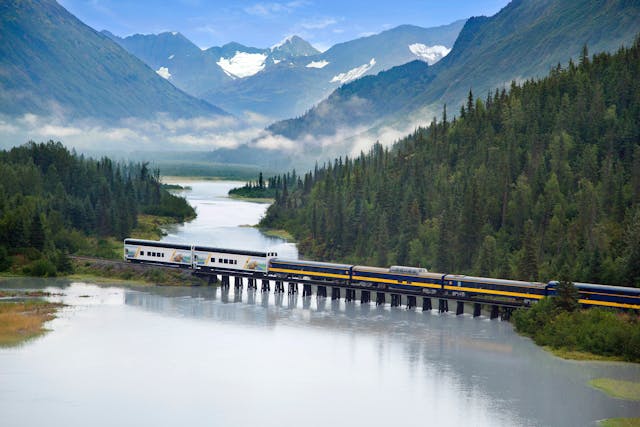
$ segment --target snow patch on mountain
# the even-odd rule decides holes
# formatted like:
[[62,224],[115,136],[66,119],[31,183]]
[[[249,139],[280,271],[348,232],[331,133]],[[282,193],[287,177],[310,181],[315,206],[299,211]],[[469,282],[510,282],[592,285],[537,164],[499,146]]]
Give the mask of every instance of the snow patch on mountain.
[[157,74],[166,79],[168,79],[171,77],[171,73],[170,73],[168,68],[166,67],[160,67],[156,72]]
[[178,35],[178,32],[173,31],[173,32],[170,33],[174,36]]
[[410,51],[416,56],[420,59],[426,62],[430,65],[432,65],[437,62],[449,53],[452,50],[442,45],[429,46],[419,43],[415,43],[408,46]]
[[368,72],[376,63],[375,58],[372,58],[369,63],[360,66],[352,69],[344,73],[341,73],[333,77],[330,82],[334,83],[337,82],[343,84],[359,78]]
[[174,58],[175,56],[175,54],[173,54],[169,56],[168,59],[170,60]]
[[234,56],[230,58],[221,57],[217,64],[222,68],[224,72],[233,77],[242,78],[252,76],[256,74],[265,68],[265,61],[267,58],[267,54],[257,53],[249,53],[236,51]]
[[282,60],[277,59],[273,58],[272,60],[274,64],[277,64],[281,62]]
[[320,68],[318,69],[324,68],[327,64],[328,66],[329,62],[325,60],[320,60],[322,61],[313,61],[305,66],[308,68]]

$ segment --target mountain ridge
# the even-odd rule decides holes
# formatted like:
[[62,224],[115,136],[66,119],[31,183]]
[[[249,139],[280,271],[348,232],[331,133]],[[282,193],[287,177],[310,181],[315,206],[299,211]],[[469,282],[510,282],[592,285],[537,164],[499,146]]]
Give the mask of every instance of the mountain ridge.
[[[442,109],[442,104],[457,106],[463,102],[470,89],[476,94],[483,94],[495,87],[503,86],[512,81],[536,77],[560,63],[566,64],[571,57],[576,58],[585,43],[594,52],[616,50],[623,44],[631,43],[640,24],[640,5],[620,0],[606,2],[605,8],[586,0],[568,3],[561,0],[514,0],[492,17],[474,17],[467,20],[449,54],[425,71],[432,79],[422,75],[406,64],[395,71],[399,74],[405,73],[407,87],[383,99],[375,100],[371,94],[376,86],[376,79],[385,79],[384,72],[369,80],[370,87],[357,82],[349,83],[335,92],[350,93],[350,97],[329,97],[294,121],[288,121],[295,129],[287,129],[287,123],[279,122],[269,127],[279,135],[311,135],[314,129],[322,126],[317,122],[314,109],[325,111],[336,110],[336,117],[329,117],[326,112],[322,118],[332,124],[323,129],[323,134],[337,134],[344,128],[376,127],[382,123],[404,119],[405,123],[418,117],[423,117],[422,124]],[[345,107],[353,99],[368,99],[381,104],[393,104],[402,106],[394,112],[385,111],[384,105],[369,106],[373,111],[380,110],[381,114],[365,115],[361,121],[356,115],[352,120],[343,120]],[[592,17],[598,18],[594,24]]]
[[99,33],[79,20],[53,0],[9,0],[0,4],[0,38],[3,42],[3,57],[0,62],[0,113],[14,116],[30,113],[43,115],[60,114],[69,117],[90,117],[102,119],[114,119],[128,117],[152,117],[161,112],[177,117],[218,116],[229,114],[219,108],[183,92],[161,78],[140,60],[127,52],[104,35]]

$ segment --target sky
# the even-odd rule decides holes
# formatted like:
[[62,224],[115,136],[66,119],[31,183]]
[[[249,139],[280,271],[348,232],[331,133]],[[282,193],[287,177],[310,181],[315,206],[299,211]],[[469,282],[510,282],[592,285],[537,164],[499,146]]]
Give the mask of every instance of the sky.
[[177,30],[201,48],[221,45],[233,41],[249,46],[261,48],[270,47],[289,35],[298,35],[323,51],[337,43],[376,33],[404,24],[411,24],[423,27],[430,27],[447,24],[459,19],[482,15],[491,16],[507,4],[509,0],[404,0],[386,1],[364,0],[301,0],[279,1],[211,0],[58,0],[60,4],[85,23],[99,31],[105,29],[119,36],[125,36],[138,33],[146,34]]

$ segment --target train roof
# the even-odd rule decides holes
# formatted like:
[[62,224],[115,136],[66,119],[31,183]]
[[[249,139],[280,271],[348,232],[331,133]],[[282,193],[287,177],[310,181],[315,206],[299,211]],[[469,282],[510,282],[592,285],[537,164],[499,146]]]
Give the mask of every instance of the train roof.
[[291,264],[305,266],[311,266],[331,268],[348,269],[353,266],[349,264],[343,264],[322,262],[302,260],[289,260],[276,258],[272,258],[271,261],[274,262]]
[[[606,291],[618,292],[623,292],[636,295],[640,295],[640,288],[617,286],[607,285],[590,283],[578,282],[573,282],[574,286],[579,289]],[[558,281],[551,281],[548,285],[557,286]]]
[[370,272],[375,273],[393,275],[400,276],[423,277],[442,279],[443,273],[438,273],[430,272],[426,271],[415,274],[396,271],[392,271],[388,268],[374,267],[357,265],[353,267],[354,272],[355,271]]
[[501,279],[481,277],[449,274],[444,277],[444,280],[451,280],[471,282],[486,283],[502,285],[526,286],[533,287],[537,287],[544,288],[546,284],[539,282],[530,282],[514,280],[506,279]]
[[267,257],[267,251],[263,252],[247,250],[237,249],[218,248],[198,245],[194,245],[194,250],[208,252],[226,253],[238,255],[243,255],[261,257]]
[[178,243],[164,242],[155,241],[149,240],[128,238],[124,240],[124,244],[147,246],[166,248],[185,249],[191,249],[191,245]]

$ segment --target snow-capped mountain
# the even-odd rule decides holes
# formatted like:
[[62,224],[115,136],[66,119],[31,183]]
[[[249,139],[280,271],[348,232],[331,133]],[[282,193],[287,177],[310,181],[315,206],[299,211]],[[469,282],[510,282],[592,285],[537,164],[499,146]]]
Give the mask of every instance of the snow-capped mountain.
[[118,37],[107,31],[103,33],[145,62],[161,76],[170,81],[176,86],[195,96],[200,96],[203,92],[214,90],[234,80],[250,77],[262,71],[270,65],[274,65],[284,60],[300,56],[317,55],[319,52],[303,39],[297,36],[288,37],[271,48],[255,48],[232,42],[219,47],[213,47],[203,50],[178,32],[168,32],[147,35],[137,34],[123,38]]
[[145,62],[160,75],[182,90],[221,106],[231,112],[240,115],[247,111],[258,113],[274,119],[286,118],[301,114],[320,101],[339,86],[365,76],[418,59],[432,65],[448,53],[465,21],[458,21],[449,25],[427,29],[415,26],[405,25],[374,35],[338,44],[322,53],[298,36],[289,36],[273,46],[266,48],[249,47],[235,42],[202,50],[178,32],[167,32],[155,35],[134,35],[121,38],[105,31],[103,33]]
[[[264,65],[254,74],[217,87],[202,95],[203,99],[213,102],[236,114],[241,114],[246,111],[256,112],[275,119],[298,116],[319,102],[340,86],[366,76],[418,59],[431,65],[447,55],[465,21],[458,21],[449,25],[427,29],[415,26],[403,25],[375,35],[354,40],[336,45],[324,52],[305,56],[299,55],[279,60],[265,60]],[[288,43],[281,43],[271,49],[283,49]],[[293,39],[284,42],[294,43]]]

